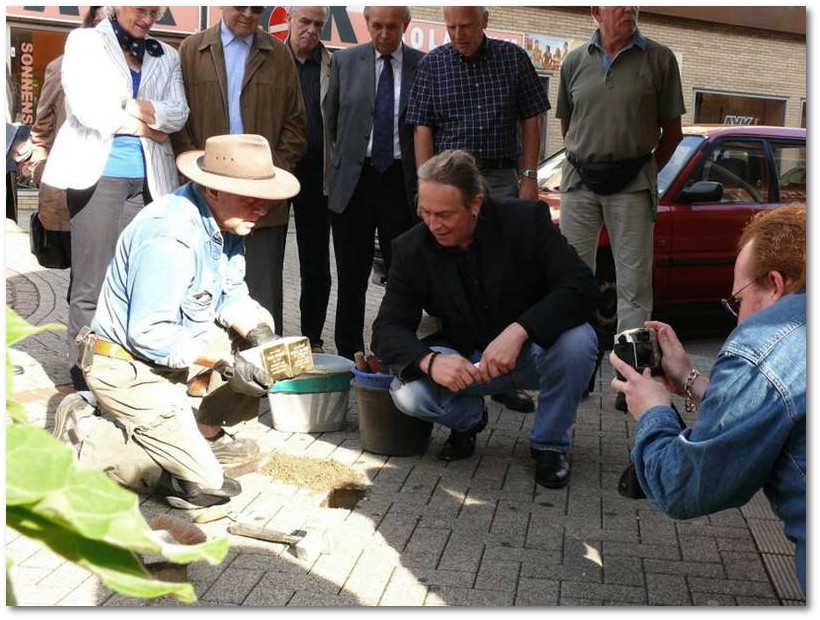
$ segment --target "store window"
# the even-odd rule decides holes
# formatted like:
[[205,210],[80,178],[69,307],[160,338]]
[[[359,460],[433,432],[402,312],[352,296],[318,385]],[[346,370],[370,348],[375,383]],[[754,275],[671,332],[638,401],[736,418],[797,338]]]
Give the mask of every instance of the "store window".
[[695,123],[711,123],[733,125],[768,125],[785,126],[786,100],[782,99],[696,91],[695,96],[695,112],[694,119]]
[[801,103],[801,125],[800,125],[802,128],[806,128],[806,124],[807,114],[806,110],[807,108],[807,104],[806,100],[802,100]]
[[67,32],[10,27],[10,67],[11,71],[10,90],[11,99],[10,108],[14,121],[30,125],[34,123],[36,111],[46,67],[54,59],[62,54],[68,34]]
[[767,160],[762,142],[753,141],[727,141],[717,144],[707,157],[699,180],[717,182],[722,184],[724,191],[721,203],[757,203],[770,202],[770,182]]
[[791,144],[771,143],[780,193],[780,203],[806,203],[806,146]]

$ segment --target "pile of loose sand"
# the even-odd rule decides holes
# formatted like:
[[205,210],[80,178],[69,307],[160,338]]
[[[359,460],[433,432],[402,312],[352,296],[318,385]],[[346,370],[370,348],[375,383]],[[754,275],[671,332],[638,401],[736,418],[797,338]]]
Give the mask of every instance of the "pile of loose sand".
[[367,477],[345,465],[332,460],[320,460],[303,457],[277,453],[272,455],[259,471],[263,474],[290,485],[303,487],[322,492],[328,492],[338,489],[365,489],[371,485]]

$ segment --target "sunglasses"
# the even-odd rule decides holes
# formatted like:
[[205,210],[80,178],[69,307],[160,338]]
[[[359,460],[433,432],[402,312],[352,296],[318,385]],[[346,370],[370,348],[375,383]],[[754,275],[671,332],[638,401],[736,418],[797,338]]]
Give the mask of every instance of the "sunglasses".
[[232,7],[238,12],[243,13],[248,9],[250,9],[252,13],[258,15],[263,13],[265,8],[264,6],[236,6]]
[[746,288],[758,282],[766,276],[753,280],[734,293],[728,298],[721,299],[723,307],[733,316],[737,318],[739,314],[742,299],[738,297]]

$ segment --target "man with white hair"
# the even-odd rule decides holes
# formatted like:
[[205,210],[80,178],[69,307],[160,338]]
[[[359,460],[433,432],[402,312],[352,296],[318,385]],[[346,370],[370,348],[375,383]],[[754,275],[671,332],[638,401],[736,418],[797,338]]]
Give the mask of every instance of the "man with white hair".
[[119,237],[114,258],[108,268],[94,319],[81,333],[79,366],[104,415],[99,415],[76,393],[63,400],[55,415],[54,436],[75,446],[81,464],[105,471],[115,482],[139,492],[152,492],[166,497],[174,507],[188,509],[224,503],[241,491],[239,483],[225,475],[191,408],[187,387],[189,378],[211,369],[220,375],[235,398],[225,398],[223,415],[228,426],[239,422],[243,399],[257,399],[265,394],[272,381],[266,372],[233,352],[229,336],[253,346],[272,338],[272,317],[250,296],[245,281],[244,241],[268,210],[269,200],[286,200],[299,192],[299,183],[290,173],[275,166],[268,142],[260,135],[228,135],[209,138],[203,151],[189,151],[177,158],[177,168],[192,181],[145,207]]
[[[594,273],[601,229],[606,224],[614,257],[618,304],[618,332],[643,326],[652,314],[653,231],[657,205],[657,175],[672,155],[682,137],[681,116],[685,111],[679,70],[675,56],[669,48],[645,37],[638,28],[638,7],[611,6],[606,7],[592,6],[591,13],[598,26],[588,42],[567,54],[562,61],[556,116],[560,119],[567,152],[562,183],[561,231]],[[622,397],[616,406],[624,410]]]
[[300,308],[301,334],[309,338],[314,352],[323,353],[323,333],[331,287],[329,246],[331,221],[328,206],[328,193],[330,158],[330,142],[322,106],[327,96],[330,78],[331,55],[319,38],[329,16],[329,6],[290,6],[287,15],[289,34],[286,43],[294,59],[299,76],[306,114],[307,130],[307,148],[294,171],[303,189],[293,201],[301,281]]

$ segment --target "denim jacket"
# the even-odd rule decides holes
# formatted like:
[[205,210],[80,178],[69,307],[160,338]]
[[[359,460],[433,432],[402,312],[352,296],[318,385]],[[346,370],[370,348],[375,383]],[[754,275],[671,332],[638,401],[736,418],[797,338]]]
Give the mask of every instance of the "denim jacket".
[[203,196],[191,182],[144,208],[124,230],[118,241],[114,257],[109,265],[91,328],[100,336],[117,343],[141,359],[174,368],[186,368],[192,365],[207,343],[215,321],[227,329],[242,315],[262,313],[259,304],[250,298],[244,279],[245,273],[244,244],[241,237],[220,230]]
[[750,316],[732,332],[719,353],[695,425],[682,431],[673,411],[667,407],[653,407],[638,420],[635,446],[632,454],[640,484],[649,499],[664,512],[675,518],[686,519],[745,504],[761,486],[777,514],[784,522],[785,535],[796,544],[796,568],[804,590],[806,585],[806,289],[785,296],[772,306]]

